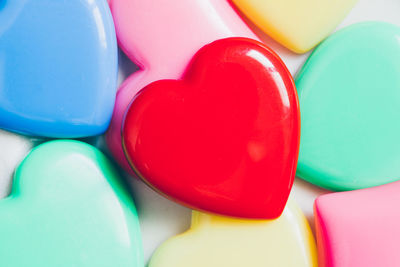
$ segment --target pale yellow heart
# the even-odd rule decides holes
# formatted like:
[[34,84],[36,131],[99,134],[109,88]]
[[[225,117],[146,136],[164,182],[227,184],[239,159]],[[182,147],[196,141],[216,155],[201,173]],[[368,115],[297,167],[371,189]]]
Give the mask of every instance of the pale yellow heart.
[[307,52],[327,37],[344,18],[358,0],[231,0],[255,25],[256,25],[264,32],[286,47],[295,52],[300,53]]
[[158,248],[151,260],[148,267],[218,267],[227,266],[231,267],[258,266],[312,267],[317,267],[316,245],[310,228],[302,212],[291,200],[280,218],[273,220],[253,220],[235,219],[205,214],[194,211],[192,217],[192,224],[190,230],[167,241]]

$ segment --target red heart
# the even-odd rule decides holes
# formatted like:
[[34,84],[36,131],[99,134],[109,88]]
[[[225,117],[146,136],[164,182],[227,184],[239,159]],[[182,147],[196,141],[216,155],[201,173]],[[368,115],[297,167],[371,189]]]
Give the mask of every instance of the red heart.
[[242,38],[229,38],[216,41],[200,49],[192,60],[181,80],[160,80],[149,85],[140,91],[131,104],[125,118],[123,133],[123,146],[131,165],[143,180],[155,189],[170,198],[191,208],[235,217],[258,218],[276,218],[282,213],[293,183],[297,161],[299,146],[300,121],[298,101],[295,87],[290,74],[284,64],[276,54],[260,42]]

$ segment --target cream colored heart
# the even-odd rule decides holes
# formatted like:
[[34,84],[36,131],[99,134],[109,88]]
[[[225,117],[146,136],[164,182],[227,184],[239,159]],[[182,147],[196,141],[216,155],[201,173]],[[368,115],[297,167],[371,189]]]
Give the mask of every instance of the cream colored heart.
[[250,20],[264,32],[286,47],[295,52],[300,53],[305,53],[314,47],[330,34],[335,28],[340,23],[358,0],[231,0]]
[[157,249],[150,262],[148,267],[217,267],[226,266],[233,267],[256,266],[313,267],[317,267],[316,245],[309,226],[302,212],[293,201],[289,201],[281,217],[275,220],[254,220],[236,219],[211,215],[193,211],[191,230],[170,239]]

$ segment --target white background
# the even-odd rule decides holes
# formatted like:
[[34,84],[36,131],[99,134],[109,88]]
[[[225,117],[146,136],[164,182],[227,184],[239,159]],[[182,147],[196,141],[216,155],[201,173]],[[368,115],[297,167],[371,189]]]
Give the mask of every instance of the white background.
[[[140,181],[128,178],[131,182],[134,197],[138,210],[141,225],[145,260],[146,263],[154,250],[166,239],[188,229],[190,225],[190,221],[191,211],[168,200],[158,195]],[[10,178],[15,168],[32,146],[32,141],[21,136],[5,132],[0,130],[0,198],[4,197],[8,194],[10,185]],[[354,8],[338,28],[339,29],[356,22],[376,20],[390,22],[400,26],[400,0],[360,0]],[[316,187],[301,180],[296,178],[294,189],[292,195],[307,217],[312,227],[314,226],[312,210],[315,197],[328,191]],[[281,56],[294,76],[307,57],[309,54],[297,55],[289,51],[265,36],[262,39]],[[121,82],[128,76],[137,69],[121,52],[120,54],[119,82]],[[103,141],[100,139],[98,144],[103,148]]]

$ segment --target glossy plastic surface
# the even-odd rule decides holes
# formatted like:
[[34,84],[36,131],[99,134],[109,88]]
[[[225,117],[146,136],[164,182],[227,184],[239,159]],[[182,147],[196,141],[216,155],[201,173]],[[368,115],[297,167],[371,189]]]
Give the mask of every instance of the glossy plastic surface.
[[298,176],[316,185],[335,190],[347,190],[365,188],[395,181],[400,178],[400,125],[399,121],[400,107],[400,28],[394,25],[383,23],[372,22],[353,25],[338,32],[326,40],[315,50],[301,70],[296,80],[301,109],[302,129],[298,170]]
[[357,0],[295,0],[231,0],[240,10],[262,30],[284,46],[298,53],[304,53],[310,50],[325,38],[340,23],[355,4]]
[[123,130],[123,143],[128,157],[133,167],[143,180],[157,190],[175,200],[192,208],[230,216],[256,218],[277,218],[283,210],[293,183],[298,155],[300,122],[296,90],[290,74],[279,57],[262,43],[244,38],[227,38],[212,43],[202,48],[193,58],[181,80],[161,80],[148,85],[136,96],[127,113]]
[[7,198],[0,201],[0,252],[1,266],[25,267],[30,266],[52,267],[56,266],[65,267],[87,267],[100,266],[143,267],[142,248],[138,219],[134,203],[126,190],[112,165],[104,155],[94,147],[77,141],[54,141],[40,145],[33,150],[17,169],[11,195]]
[[64,1],[42,0],[30,0],[8,1],[0,1],[0,128],[35,136],[57,137],[81,137],[101,134],[106,130],[110,121],[114,104],[117,78],[117,46],[113,22],[106,0],[74,0]]
[[189,1],[182,0],[109,0],[114,19],[120,47],[142,70],[135,73],[122,84],[118,92],[112,121],[107,136],[107,143],[115,158],[126,170],[130,170],[129,165],[124,155],[121,142],[121,126],[126,109],[136,93],[151,82],[161,79],[177,79],[181,76],[192,57],[201,47],[215,40],[228,37],[237,36],[256,38],[246,25],[232,8],[228,1],[214,0]]
[[315,215],[320,267],[374,267],[378,266],[393,267],[400,266],[400,256],[399,252],[400,242],[400,215],[397,208],[400,203],[400,182],[397,182],[377,187],[348,192],[336,193],[324,195],[318,198],[315,203]]
[[232,267],[255,266],[315,267],[317,267],[317,257],[315,241],[307,221],[299,208],[290,202],[281,217],[275,220],[244,220],[213,216],[197,212],[193,212],[191,229],[185,233],[170,239],[160,246],[154,254],[148,267],[215,267],[228,266]]

